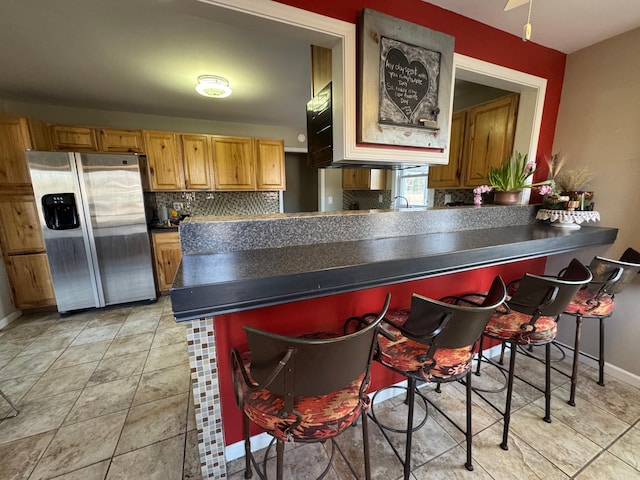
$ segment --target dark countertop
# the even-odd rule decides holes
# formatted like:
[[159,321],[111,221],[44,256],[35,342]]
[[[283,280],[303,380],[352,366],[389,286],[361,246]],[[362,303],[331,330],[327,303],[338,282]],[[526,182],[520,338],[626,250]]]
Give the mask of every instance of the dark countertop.
[[357,290],[490,265],[555,254],[583,248],[610,244],[615,241],[618,229],[584,226],[578,230],[569,230],[536,223],[504,227],[443,232],[396,237],[214,253],[185,255],[176,275],[171,293],[172,304],[176,319],[180,321]]

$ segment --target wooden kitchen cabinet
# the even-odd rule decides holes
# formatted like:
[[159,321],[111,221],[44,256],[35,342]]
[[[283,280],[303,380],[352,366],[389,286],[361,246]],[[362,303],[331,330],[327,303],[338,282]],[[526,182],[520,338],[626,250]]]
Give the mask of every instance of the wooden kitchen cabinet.
[[449,164],[429,167],[428,188],[443,188],[474,187],[487,183],[486,176],[490,166],[498,166],[511,156],[513,150],[519,95],[515,93],[473,106],[454,113],[452,117]]
[[182,256],[180,247],[179,232],[152,233],[152,242],[156,275],[157,286],[160,293],[168,292],[172,285],[175,274],[180,264]]
[[453,188],[461,186],[462,182],[462,171],[466,125],[467,112],[463,109],[462,111],[454,112],[452,116],[450,145],[449,154],[449,161],[447,165],[443,165],[433,166],[429,168],[428,183],[429,188]]
[[16,308],[33,308],[47,306],[51,306],[56,304],[54,291],[47,257],[46,253],[35,253],[37,254],[10,255],[7,264],[7,273],[10,281],[12,293]]
[[144,142],[141,130],[129,130],[106,128],[98,128],[97,133],[98,149],[100,152],[115,153],[144,153]]
[[27,149],[50,150],[48,132],[45,123],[23,117],[0,115],[0,247],[10,285],[14,306],[19,309],[24,309],[56,305],[49,268],[25,153]]
[[256,139],[256,181],[258,190],[286,190],[285,172],[284,140]]
[[345,190],[382,190],[386,189],[386,170],[362,168],[344,168],[342,171],[342,188]]
[[2,241],[2,251],[7,255],[19,254],[36,251],[43,252],[45,248],[36,206],[33,194],[3,193],[0,196],[0,234]]
[[181,140],[184,164],[185,186],[187,190],[210,190],[212,185],[211,178],[212,163],[210,141],[209,135],[198,135],[184,134],[180,136]]
[[31,185],[31,180],[25,155],[26,149],[49,150],[48,136],[44,123],[23,117],[0,115],[0,185]]
[[463,171],[463,185],[468,186],[478,186],[487,183],[486,176],[490,166],[497,167],[509,158],[513,151],[515,128],[519,98],[519,94],[512,94],[470,108],[468,112],[466,144],[466,161]]
[[253,138],[238,137],[212,136],[212,144],[214,173],[214,189],[224,191],[245,191],[257,190],[256,169],[254,146]]
[[95,129],[91,127],[63,125],[50,125],[49,129],[52,147],[52,150],[59,151],[98,152],[98,143]]
[[185,189],[184,169],[180,151],[178,134],[168,132],[148,131],[143,131],[147,166],[151,190],[156,191],[180,191]]

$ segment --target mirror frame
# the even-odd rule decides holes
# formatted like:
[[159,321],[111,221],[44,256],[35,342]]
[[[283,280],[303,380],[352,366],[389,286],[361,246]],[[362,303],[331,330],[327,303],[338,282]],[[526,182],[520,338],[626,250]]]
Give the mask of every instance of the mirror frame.
[[356,108],[357,104],[356,77],[356,25],[347,22],[272,1],[238,0],[197,0],[203,3],[214,5],[307,30],[327,36],[327,44],[321,46],[332,49],[332,74],[334,103],[333,108],[333,123],[334,157],[344,164],[352,163],[387,164],[390,158],[396,162],[414,165],[433,164],[446,164],[448,160],[448,147],[443,151],[391,148],[379,145],[358,144],[356,140]]
[[[332,70],[334,99],[334,154],[335,158],[344,159],[346,163],[366,163],[387,162],[391,158],[400,163],[440,165],[448,163],[449,149],[442,151],[429,151],[364,145],[356,143],[356,107],[357,103],[356,78],[356,24],[350,23],[273,1],[237,0],[197,0],[200,2],[230,9],[239,12],[310,31],[325,36],[328,42],[321,46],[332,49]],[[528,152],[529,158],[536,158],[547,80],[542,78],[463,55],[455,52],[452,79],[452,92],[456,77],[495,87],[521,92],[520,108],[525,107],[533,112]],[[525,189],[522,201],[528,201],[530,189]]]
[[[522,143],[526,143],[528,137],[528,143],[527,154],[529,159],[536,159],[544,104],[546,93],[547,79],[505,67],[497,65],[460,54],[454,52],[454,81],[458,78],[493,87],[520,93],[520,100],[518,108],[518,120],[516,128],[516,141],[519,137]],[[530,189],[523,189],[521,197],[521,203],[527,204],[530,197]],[[527,182],[532,183],[531,176]],[[528,122],[522,122],[524,118]]]

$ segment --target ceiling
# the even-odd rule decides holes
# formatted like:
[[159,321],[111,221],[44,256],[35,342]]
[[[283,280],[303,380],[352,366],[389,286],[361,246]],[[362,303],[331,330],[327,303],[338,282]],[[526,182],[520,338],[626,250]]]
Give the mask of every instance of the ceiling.
[[[636,0],[532,0],[531,24],[532,29],[531,41],[565,53],[571,53],[640,26],[640,1]],[[512,1],[511,3],[522,5],[507,11],[503,11],[508,0],[424,0],[424,1],[473,19],[520,37],[527,22],[528,0]]]
[[[0,99],[15,101],[220,121],[290,127],[305,131],[305,104],[310,95],[310,71],[309,44],[320,41],[292,27],[275,32],[272,25],[254,20],[248,30],[239,15],[193,0],[0,0]],[[568,53],[640,25],[640,0],[533,0],[532,18],[532,41]],[[428,0],[434,4],[520,36],[526,20],[527,6],[522,6],[504,13],[505,0]],[[194,91],[196,78],[204,73],[228,77],[234,91],[231,97],[216,100],[202,97]]]

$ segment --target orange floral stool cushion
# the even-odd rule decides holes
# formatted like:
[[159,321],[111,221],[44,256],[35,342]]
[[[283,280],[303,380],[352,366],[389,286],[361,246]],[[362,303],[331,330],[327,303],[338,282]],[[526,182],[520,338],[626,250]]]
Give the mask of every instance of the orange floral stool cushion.
[[564,313],[576,316],[589,317],[607,317],[612,314],[614,307],[614,299],[608,295],[602,295],[597,301],[594,297],[594,293],[586,289],[585,289],[577,292],[577,293],[569,304],[565,309]]
[[507,313],[496,312],[492,315],[484,332],[485,335],[501,341],[514,341],[522,345],[535,344],[543,344],[553,341],[557,335],[557,323],[553,317],[541,316],[536,320],[534,329],[528,323],[532,316],[514,311]]
[[[471,346],[455,349],[437,349],[433,361],[425,358],[429,346],[406,337],[396,328],[383,321],[382,328],[395,339],[390,340],[382,335],[378,337],[380,351],[377,360],[384,365],[397,371],[417,376],[428,382],[439,381],[452,381],[461,377],[471,368],[471,363],[474,355]],[[407,321],[409,310],[389,311],[385,317],[395,324],[401,326]]]
[[[361,376],[341,389],[325,395],[298,398],[294,400],[294,409],[301,414],[302,420],[300,424],[291,428],[297,421],[296,415],[291,414],[283,418],[280,413],[284,407],[284,401],[281,396],[276,395],[265,389],[250,392],[246,385],[242,382],[244,412],[254,423],[277,438],[284,441],[318,441],[338,435],[354,422],[364,409],[368,407],[369,401],[368,397],[360,398],[360,388],[365,376]],[[250,372],[251,352],[243,352],[242,358],[246,371]],[[327,338],[335,335],[323,333],[318,334],[304,335],[305,338]]]

